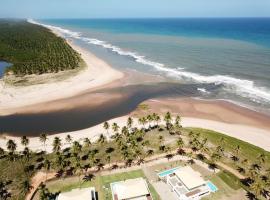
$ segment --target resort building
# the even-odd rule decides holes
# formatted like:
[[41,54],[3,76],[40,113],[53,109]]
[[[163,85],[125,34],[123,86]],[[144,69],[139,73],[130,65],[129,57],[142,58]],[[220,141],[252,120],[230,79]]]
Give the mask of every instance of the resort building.
[[186,167],[179,167],[164,171],[158,174],[159,178],[169,185],[172,191],[175,192],[179,200],[198,200],[212,192],[218,191],[215,185],[209,181],[204,180],[199,172],[195,171],[189,166],[184,166]]
[[111,183],[111,188],[113,200],[152,200],[152,198],[149,190],[148,185],[145,179],[141,178],[137,178],[135,179],[131,179],[123,181]]
[[96,195],[95,188],[91,187],[89,188],[79,189],[75,189],[69,192],[61,193],[60,193],[56,200],[97,200]]

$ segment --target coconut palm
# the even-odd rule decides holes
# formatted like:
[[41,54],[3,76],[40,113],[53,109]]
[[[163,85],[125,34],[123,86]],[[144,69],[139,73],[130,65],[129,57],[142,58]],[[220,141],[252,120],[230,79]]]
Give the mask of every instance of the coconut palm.
[[177,145],[179,149],[182,149],[184,146],[184,142],[182,138],[180,136],[177,141]]
[[133,119],[130,117],[128,117],[127,122],[127,126],[130,130],[132,127],[133,123]]
[[120,127],[119,127],[117,123],[113,123],[112,125],[112,129],[116,135],[117,131],[118,132]]
[[181,126],[181,119],[179,115],[177,115],[175,119],[175,127],[179,129]]
[[69,135],[67,135],[65,139],[68,144],[71,145],[72,141],[72,137]]
[[51,166],[51,162],[47,159],[45,159],[44,162],[44,167],[46,171],[46,182],[47,180],[47,176],[49,169],[50,171]]
[[29,142],[29,140],[26,136],[22,136],[21,139],[21,143],[24,147],[28,146]]
[[22,152],[23,155],[26,161],[29,161],[30,155],[30,151],[28,147],[25,147],[23,151]]
[[16,150],[17,146],[15,142],[13,141],[15,140],[10,140],[12,139],[8,140],[7,145],[6,143],[7,148],[9,151],[9,152],[13,154]]
[[261,166],[262,165],[264,164],[266,159],[266,155],[263,153],[261,154],[257,157],[257,158]]
[[158,127],[160,120],[160,116],[155,113],[153,113],[152,116],[153,119],[156,123],[157,128]]
[[154,150],[150,149],[146,152],[147,156],[150,156],[154,154]]
[[147,119],[145,117],[141,117],[140,119],[139,117],[139,121],[138,119],[139,124],[143,125],[144,130],[145,128],[145,124],[147,123]]
[[79,159],[78,159],[75,164],[74,167],[74,168],[78,175],[79,187],[80,189],[81,187],[81,176],[83,168],[82,167]]
[[46,151],[46,142],[48,139],[47,135],[48,136],[46,133],[42,133],[41,135],[40,133],[39,140],[43,143],[44,149],[45,153]]
[[169,112],[167,112],[164,117],[164,121],[166,124],[170,124],[172,119],[171,113]]
[[58,153],[61,149],[61,144],[62,146],[61,142],[61,139],[59,137],[55,137],[53,143],[53,152]]
[[257,180],[253,182],[250,187],[253,192],[257,198],[260,198],[262,193],[263,193],[264,189],[264,188],[260,181],[258,180]]
[[84,138],[84,146],[85,148],[89,148],[91,144],[91,142],[89,138]]
[[109,123],[106,121],[105,123],[104,121],[103,128],[107,131],[107,135],[109,135],[109,131],[108,133],[109,129],[110,126]]
[[81,153],[82,149],[82,147],[80,143],[76,141],[74,141],[72,147],[72,152],[74,156],[75,154],[75,156]]
[[4,155],[5,154],[5,150],[4,149],[0,147],[0,156]]
[[30,185],[32,184],[28,181],[30,180],[26,180],[21,183],[22,187],[20,188],[22,188],[21,192],[25,195],[34,187]]
[[98,141],[100,144],[104,144],[106,140],[105,136],[102,134],[100,134]]
[[151,129],[151,124],[153,120],[153,119],[152,115],[147,115],[147,118],[146,118],[148,122],[149,126],[149,129]]

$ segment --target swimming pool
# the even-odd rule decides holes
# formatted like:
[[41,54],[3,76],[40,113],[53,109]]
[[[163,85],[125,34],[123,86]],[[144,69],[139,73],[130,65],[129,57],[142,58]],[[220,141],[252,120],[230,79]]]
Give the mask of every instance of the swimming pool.
[[211,191],[211,192],[215,192],[219,189],[210,181],[209,182],[208,180],[207,185]]
[[178,168],[179,170],[179,167],[175,168],[174,168],[158,173],[159,178],[160,177],[163,177],[168,175],[174,173],[174,170],[175,172]]

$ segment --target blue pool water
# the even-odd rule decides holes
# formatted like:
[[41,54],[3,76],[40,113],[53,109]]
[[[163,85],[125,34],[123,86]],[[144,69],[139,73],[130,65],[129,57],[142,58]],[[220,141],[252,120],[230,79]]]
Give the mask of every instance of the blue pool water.
[[208,181],[207,184],[207,185],[211,191],[212,192],[216,192],[218,189],[212,182]]
[[158,174],[159,177],[163,177],[168,175],[174,173],[174,170],[175,172],[178,168],[179,170],[179,167],[171,169],[170,169],[162,172]]

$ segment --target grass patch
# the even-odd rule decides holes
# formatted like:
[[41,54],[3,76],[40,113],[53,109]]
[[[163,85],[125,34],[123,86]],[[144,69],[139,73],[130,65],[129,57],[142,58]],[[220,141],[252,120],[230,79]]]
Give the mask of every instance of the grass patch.
[[227,151],[233,152],[233,151],[239,144],[240,148],[240,152],[239,154],[241,158],[246,158],[251,162],[257,162],[257,158],[260,154],[264,154],[266,157],[265,162],[265,166],[270,165],[270,152],[266,151],[265,150],[261,148],[251,144],[235,138],[210,130],[198,128],[186,128],[183,130],[192,131],[195,133],[200,133],[201,136],[208,139],[208,141],[216,145],[219,145],[222,137],[224,139],[224,143],[225,151]]
[[218,176],[229,186],[233,189],[236,190],[241,188],[241,181],[240,183],[239,179],[229,172],[225,171],[218,173]]
[[[133,171],[121,173],[118,173],[110,175],[100,176],[96,176],[94,180],[90,182],[83,182],[81,185],[82,188],[89,187],[95,187],[96,191],[98,192],[98,196],[100,200],[111,200],[112,198],[110,186],[110,183],[114,182],[123,181],[128,179],[132,179],[141,177],[145,178],[145,176],[142,170],[137,170]],[[47,186],[51,193],[52,192],[60,192],[58,191],[65,192],[73,190],[71,189],[79,188],[80,183],[79,185],[78,177],[70,177],[72,178],[60,179],[53,181],[47,182]],[[154,200],[160,200],[160,199],[157,193],[154,189],[152,185],[148,183],[150,191]]]

